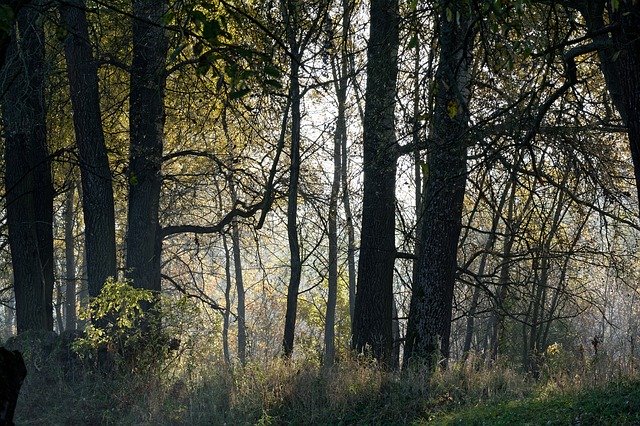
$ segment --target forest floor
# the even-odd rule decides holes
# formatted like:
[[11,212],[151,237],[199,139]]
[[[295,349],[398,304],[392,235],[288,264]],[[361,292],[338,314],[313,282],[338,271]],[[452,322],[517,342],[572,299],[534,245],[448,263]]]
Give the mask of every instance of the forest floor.
[[640,380],[622,380],[592,389],[566,392],[559,391],[545,392],[521,399],[479,404],[443,412],[415,422],[420,425],[536,425],[640,425]]
[[267,425],[290,424],[328,425],[366,424],[389,425],[397,424],[476,425],[640,425],[640,377],[629,367],[624,368],[604,357],[579,362],[568,354],[548,358],[537,381],[519,371],[515,365],[504,362],[489,368],[472,359],[464,363],[453,363],[448,370],[430,373],[418,368],[398,373],[379,368],[374,362],[361,359],[344,359],[332,369],[323,368],[313,357],[303,360],[285,361],[281,359],[230,366],[226,365],[221,357],[210,352],[185,351],[158,364],[145,366],[121,364],[107,373],[90,368],[92,358],[80,362],[67,352],[55,350],[49,353],[23,347],[29,371],[21,393],[16,414],[16,424],[92,424],[242,425],[247,424]]

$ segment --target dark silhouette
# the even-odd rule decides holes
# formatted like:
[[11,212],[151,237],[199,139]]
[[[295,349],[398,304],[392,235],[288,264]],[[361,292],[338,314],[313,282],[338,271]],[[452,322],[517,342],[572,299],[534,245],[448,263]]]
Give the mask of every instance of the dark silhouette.
[[13,418],[21,385],[27,373],[26,367],[22,355],[19,351],[10,351],[0,346],[0,425],[13,425]]

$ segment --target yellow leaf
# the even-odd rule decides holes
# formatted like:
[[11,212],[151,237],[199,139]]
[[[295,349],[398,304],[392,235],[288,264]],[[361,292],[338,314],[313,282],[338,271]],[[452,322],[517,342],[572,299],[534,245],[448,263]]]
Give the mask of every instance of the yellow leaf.
[[453,119],[457,116],[458,112],[458,105],[456,101],[451,99],[448,103],[447,107],[447,111],[450,118]]

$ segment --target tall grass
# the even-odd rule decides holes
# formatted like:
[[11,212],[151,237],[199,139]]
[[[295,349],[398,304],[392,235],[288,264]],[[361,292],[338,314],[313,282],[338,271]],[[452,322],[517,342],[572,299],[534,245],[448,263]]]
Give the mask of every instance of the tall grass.
[[203,344],[171,356],[160,366],[146,372],[122,369],[105,372],[96,371],[87,361],[65,363],[57,349],[46,353],[33,349],[26,350],[29,373],[19,400],[16,422],[22,424],[185,424],[193,425],[292,424],[408,424],[438,419],[440,415],[487,403],[498,404],[508,401],[585,389],[629,375],[605,358],[578,363],[571,359],[549,358],[543,369],[543,377],[537,381],[505,362],[499,362],[489,368],[471,359],[464,363],[453,363],[448,370],[430,374],[422,368],[413,368],[401,373],[385,371],[372,361],[356,357],[343,359],[330,371],[318,364],[317,358],[287,361],[280,359],[229,366],[224,363],[221,355],[206,350]]

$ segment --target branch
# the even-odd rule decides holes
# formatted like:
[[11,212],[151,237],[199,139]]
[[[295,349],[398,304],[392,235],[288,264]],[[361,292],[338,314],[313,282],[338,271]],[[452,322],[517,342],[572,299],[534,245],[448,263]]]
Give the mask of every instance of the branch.
[[415,255],[417,254],[402,252],[396,252],[395,257],[397,259],[404,259],[415,260],[419,260],[419,256]]
[[160,238],[165,239],[176,234],[184,233],[207,234],[219,233],[223,230],[225,226],[232,222],[237,217],[250,218],[258,211],[262,209],[265,202],[264,200],[259,203],[250,206],[245,209],[235,208],[226,214],[217,224],[210,226],[188,225],[178,225],[163,227],[160,231]]
[[173,285],[179,292],[188,297],[197,299],[204,303],[213,309],[222,312],[226,312],[227,310],[219,305],[218,303],[211,299],[205,294],[204,297],[201,295],[191,294],[186,291],[184,287],[183,287],[172,278],[165,274],[161,274],[161,278],[167,281]]
[[265,189],[265,193],[263,201],[264,205],[264,208],[259,219],[256,229],[261,229],[266,218],[266,214],[270,211],[273,201],[274,182],[280,157],[283,150],[284,149],[289,111],[291,103],[291,90],[289,90],[289,96],[287,96],[287,103],[283,115],[280,133],[275,158],[271,168],[268,181]]

